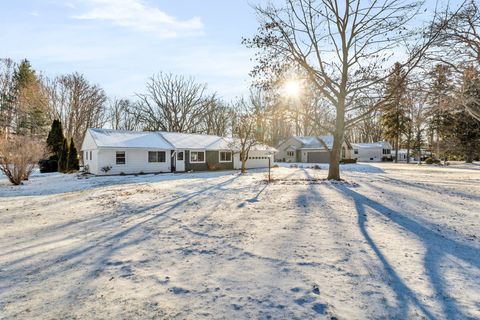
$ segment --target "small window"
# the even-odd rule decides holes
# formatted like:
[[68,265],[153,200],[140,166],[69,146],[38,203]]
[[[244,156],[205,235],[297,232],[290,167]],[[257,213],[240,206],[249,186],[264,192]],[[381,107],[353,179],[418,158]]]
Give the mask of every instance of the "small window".
[[231,162],[232,160],[232,153],[230,152],[225,152],[221,151],[220,154],[220,162]]
[[[123,151],[117,151],[116,154],[116,163],[117,165],[121,165],[126,163],[125,158],[125,152]],[[91,153],[90,151],[90,155],[91,157]]]
[[184,159],[184,152],[182,151],[183,152],[178,152],[177,155],[177,160],[179,161],[183,161]]
[[148,154],[148,162],[153,163],[162,162],[162,163],[166,161],[166,155],[165,151],[149,151]]
[[287,151],[287,156],[289,157],[293,157],[294,156],[294,152],[292,151]]
[[205,152],[190,151],[190,163],[204,163],[205,161]]
[[90,160],[92,160],[92,151],[90,151]]
[[354,152],[354,154],[358,155],[358,149],[355,149]]

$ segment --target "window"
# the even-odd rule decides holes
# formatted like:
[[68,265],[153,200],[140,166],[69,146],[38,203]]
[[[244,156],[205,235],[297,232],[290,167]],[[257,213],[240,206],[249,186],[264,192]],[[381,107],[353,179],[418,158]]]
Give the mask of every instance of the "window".
[[190,163],[204,163],[205,161],[205,152],[203,151],[199,152],[195,151],[191,151],[190,154]]
[[358,149],[355,149],[354,152],[354,154],[358,155]]
[[287,156],[290,157],[294,157],[294,152],[292,151],[287,151]]
[[92,160],[92,151],[90,151],[90,160]]
[[161,162],[165,162],[166,160],[166,155],[165,151],[149,151],[148,154],[148,162],[153,163]]
[[[117,151],[116,154],[116,163],[117,165],[124,164],[126,163],[125,158],[125,152],[123,151]],[[91,152],[90,155],[91,157]]]
[[221,151],[220,154],[220,162],[231,162],[232,160],[232,154],[231,152],[227,152]]
[[177,160],[182,161],[184,160],[184,152],[182,151],[183,152],[178,152],[177,155]]

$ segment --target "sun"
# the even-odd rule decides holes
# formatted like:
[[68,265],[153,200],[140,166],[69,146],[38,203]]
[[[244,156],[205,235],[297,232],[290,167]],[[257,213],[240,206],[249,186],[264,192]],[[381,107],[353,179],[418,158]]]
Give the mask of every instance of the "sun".
[[300,81],[296,79],[292,79],[285,82],[283,88],[284,94],[289,97],[299,97],[301,93],[302,89],[302,85]]

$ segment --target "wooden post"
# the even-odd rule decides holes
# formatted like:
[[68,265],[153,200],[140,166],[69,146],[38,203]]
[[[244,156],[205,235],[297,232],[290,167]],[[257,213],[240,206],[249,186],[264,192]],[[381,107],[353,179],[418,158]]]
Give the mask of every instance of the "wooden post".
[[271,158],[269,154],[268,158],[269,166],[268,181],[269,183],[271,180]]

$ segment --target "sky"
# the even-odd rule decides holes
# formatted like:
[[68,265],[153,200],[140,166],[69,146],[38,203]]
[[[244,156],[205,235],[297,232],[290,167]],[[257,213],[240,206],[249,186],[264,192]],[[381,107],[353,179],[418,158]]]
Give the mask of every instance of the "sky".
[[250,80],[248,73],[253,65],[252,59],[254,52],[241,44],[241,37],[254,35],[257,27],[256,17],[251,5],[255,1],[241,0],[29,0],[18,0],[14,1],[0,0],[0,58],[11,58],[16,61],[27,58],[35,69],[50,77],[76,71],[85,75],[90,81],[103,87],[110,97],[128,98],[145,91],[145,84],[152,75],[159,72],[168,72],[194,77],[199,82],[207,83],[209,92],[216,92],[225,99],[231,99],[247,92]]

